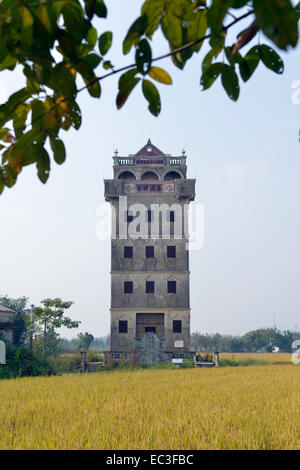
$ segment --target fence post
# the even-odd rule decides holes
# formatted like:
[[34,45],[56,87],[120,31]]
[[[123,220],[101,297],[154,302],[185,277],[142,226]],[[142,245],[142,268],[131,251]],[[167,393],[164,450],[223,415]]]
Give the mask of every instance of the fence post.
[[81,356],[81,372],[85,372],[86,370],[86,351],[82,350],[81,352],[80,350]]
[[220,366],[219,361],[219,353],[220,352],[216,351],[214,353],[214,362],[216,367],[219,367]]
[[6,346],[4,342],[0,340],[0,364],[6,364]]

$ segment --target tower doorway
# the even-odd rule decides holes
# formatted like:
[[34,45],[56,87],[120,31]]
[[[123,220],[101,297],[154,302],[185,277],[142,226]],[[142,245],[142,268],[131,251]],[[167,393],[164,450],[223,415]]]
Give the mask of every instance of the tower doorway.
[[164,313],[136,313],[136,338],[141,339],[144,335],[146,333],[150,332],[156,334],[160,339],[164,338]]

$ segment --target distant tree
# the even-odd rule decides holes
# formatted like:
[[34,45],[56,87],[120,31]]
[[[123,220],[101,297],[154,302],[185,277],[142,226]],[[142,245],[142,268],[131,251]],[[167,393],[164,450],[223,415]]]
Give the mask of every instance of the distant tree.
[[272,352],[275,347],[279,347],[280,351],[290,352],[293,339],[297,339],[297,335],[288,331],[281,332],[274,328],[263,328],[248,332],[242,336],[238,336],[220,335],[219,333],[211,334],[206,333],[205,335],[198,332],[192,333],[191,340],[193,350],[201,352],[217,350],[221,352],[252,352],[263,351]]
[[79,350],[82,349],[86,350],[87,351],[93,342],[94,341],[94,337],[93,335],[88,333],[88,332],[83,333],[79,333],[78,336],[78,344],[77,346]]
[[[43,334],[43,355],[45,359],[47,351],[47,342],[48,336],[54,339],[56,334],[55,330],[63,326],[70,329],[73,328],[78,328],[80,321],[74,321],[64,315],[65,310],[71,307],[71,305],[74,303],[70,301],[63,301],[59,298],[53,299],[45,299],[41,301],[42,307],[34,307],[34,315],[36,323],[42,328]],[[57,335],[55,340],[57,341]],[[56,349],[57,343],[55,347]]]
[[280,334],[279,332],[278,334],[277,341],[277,345],[279,348],[281,352],[291,352],[291,346],[293,342],[294,338],[294,334],[291,332],[287,330]]
[[261,350],[263,351],[272,352],[275,346],[278,346],[279,336],[279,332],[274,328],[266,328],[264,329],[260,329],[248,332],[243,336],[243,340],[245,341],[248,346],[248,351],[257,351]]
[[244,352],[247,350],[247,346],[246,341],[239,337],[236,337],[232,339],[231,342],[230,348],[231,352]]
[[13,341],[14,345],[19,346],[23,345],[25,343],[28,331],[30,319],[30,309],[28,305],[29,299],[25,296],[18,298],[11,298],[5,295],[0,297],[0,305],[11,309],[16,312],[16,317],[14,322]]

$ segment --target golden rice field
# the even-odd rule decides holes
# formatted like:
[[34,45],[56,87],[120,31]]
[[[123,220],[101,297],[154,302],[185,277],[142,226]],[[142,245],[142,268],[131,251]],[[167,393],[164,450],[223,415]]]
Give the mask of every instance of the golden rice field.
[[43,378],[26,378],[0,381],[0,449],[151,449],[155,450],[164,449],[300,449],[300,365],[271,365],[266,367],[255,366],[206,369],[158,370],[144,370],[111,372]]
[[235,362],[239,362],[247,360],[254,361],[260,361],[273,364],[291,364],[291,353],[220,353],[220,360],[224,359],[227,360],[231,360]]

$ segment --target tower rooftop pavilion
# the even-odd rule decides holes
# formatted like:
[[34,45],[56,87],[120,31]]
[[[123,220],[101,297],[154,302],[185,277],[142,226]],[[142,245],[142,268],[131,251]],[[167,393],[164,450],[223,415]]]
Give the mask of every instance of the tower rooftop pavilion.
[[179,197],[185,197],[190,200],[194,200],[195,194],[195,179],[187,179],[187,171],[185,151],[183,149],[180,156],[174,156],[164,153],[149,140],[137,153],[126,156],[119,156],[116,150],[113,159],[113,166],[114,178],[104,180],[105,184],[105,198],[108,202],[112,197],[124,196],[137,195],[153,194],[160,195],[173,194]]

